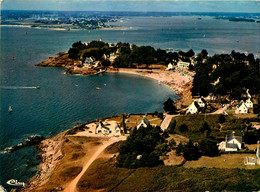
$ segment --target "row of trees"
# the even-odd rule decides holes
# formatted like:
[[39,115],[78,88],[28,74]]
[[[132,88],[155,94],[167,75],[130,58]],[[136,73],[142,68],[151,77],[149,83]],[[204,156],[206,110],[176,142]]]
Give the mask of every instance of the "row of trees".
[[208,156],[212,157],[220,155],[219,154],[219,152],[216,139],[212,137],[204,137],[204,138],[200,140],[198,144],[196,146],[190,139],[189,142],[186,144],[184,144],[180,143],[176,149],[176,155],[183,155],[184,158],[189,161],[192,160],[196,160],[200,158],[202,156]]
[[165,65],[174,61],[178,61],[180,59],[190,61],[190,57],[194,56],[195,52],[191,49],[186,52],[181,51],[177,52],[167,52],[161,49],[155,49],[150,46],[141,46],[131,45],[128,43],[122,43],[120,42],[115,45],[110,46],[106,43],[102,41],[93,41],[87,44],[85,44],[80,41],[73,43],[72,47],[68,51],[70,59],[80,60],[85,61],[86,57],[92,57],[98,60],[103,60],[103,54],[108,55],[111,53],[118,53],[119,55],[115,60],[113,64],[114,67],[122,68],[122,67],[126,68],[128,67],[133,68],[143,64],[147,67],[152,64],[156,64],[160,63]]

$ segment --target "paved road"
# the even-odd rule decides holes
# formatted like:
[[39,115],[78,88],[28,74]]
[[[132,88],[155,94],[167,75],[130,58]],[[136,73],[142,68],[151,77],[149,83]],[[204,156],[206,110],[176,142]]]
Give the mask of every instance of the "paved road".
[[167,130],[168,127],[173,117],[179,116],[179,114],[175,115],[171,115],[167,114],[166,115],[162,123],[161,124],[161,128],[163,131]]

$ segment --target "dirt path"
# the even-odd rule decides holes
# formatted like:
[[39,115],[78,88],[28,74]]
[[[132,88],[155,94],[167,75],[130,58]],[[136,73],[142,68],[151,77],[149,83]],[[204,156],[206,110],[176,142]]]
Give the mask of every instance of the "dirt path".
[[78,176],[73,180],[71,182],[64,190],[64,192],[77,192],[77,183],[78,183],[80,179],[86,171],[90,166],[104,150],[110,145],[121,140],[125,140],[125,137],[121,137],[119,138],[111,138],[107,141],[104,141],[102,146],[97,150],[85,165],[84,165],[82,170]]

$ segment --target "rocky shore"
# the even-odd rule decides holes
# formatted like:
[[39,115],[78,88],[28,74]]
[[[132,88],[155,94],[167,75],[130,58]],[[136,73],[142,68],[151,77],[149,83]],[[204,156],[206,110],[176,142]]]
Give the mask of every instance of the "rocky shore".
[[62,52],[57,54],[59,55],[55,57],[49,57],[49,59],[40,63],[34,66],[47,67],[64,67],[66,68],[65,73],[70,74],[77,74],[88,75],[92,75],[96,74],[100,72],[100,70],[95,68],[90,68],[82,67],[82,63],[80,62],[82,61],[70,59],[68,56],[70,55],[66,52]]
[[54,170],[56,166],[59,161],[63,157],[62,155],[61,148],[63,143],[65,139],[65,135],[67,131],[60,133],[57,135],[50,138],[44,140],[40,143],[39,143],[38,147],[41,152],[41,157],[42,161],[38,168],[38,173],[31,179],[30,184],[26,186],[22,189],[19,191],[24,191],[29,192],[29,191],[33,192],[39,185],[44,185],[44,184],[48,179]]

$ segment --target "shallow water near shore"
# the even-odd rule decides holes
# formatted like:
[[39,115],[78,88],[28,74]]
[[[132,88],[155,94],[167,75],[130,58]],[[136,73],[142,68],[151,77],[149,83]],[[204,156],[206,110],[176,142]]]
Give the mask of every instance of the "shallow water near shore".
[[[214,20],[207,17],[204,21],[198,21],[192,17],[187,17],[182,24],[180,18],[175,19],[167,18],[165,23],[158,22],[160,18],[151,18],[140,23],[134,22],[137,18],[126,20],[122,25],[130,26],[134,23],[133,30],[123,31],[108,31],[104,30],[96,31],[54,31],[12,27],[1,27],[0,63],[0,90],[1,94],[0,123],[0,151],[10,146],[15,145],[32,135],[42,135],[47,137],[68,129],[78,124],[112,115],[126,113],[144,113],[157,111],[163,112],[162,103],[169,97],[177,99],[176,94],[167,86],[159,85],[157,81],[134,75],[112,73],[93,76],[64,75],[64,68],[53,68],[33,67],[38,63],[59,52],[68,50],[72,43],[80,40],[84,42],[101,39],[111,43],[120,41],[134,43],[138,45],[151,45],[157,48],[178,48],[186,51],[191,48],[195,50],[207,49],[211,53],[231,52],[234,48],[255,53],[259,50],[259,39],[255,38],[259,36],[258,24],[248,23],[227,23],[227,21],[217,20],[219,27],[211,28],[205,28],[205,22]],[[12,178],[27,182],[37,171],[37,165],[40,161],[37,150],[31,146],[9,154],[0,152],[0,184],[6,186],[5,182]],[[13,111],[10,115],[7,111],[9,106],[12,106]],[[95,90],[99,86],[102,90]],[[35,89],[38,85],[41,89]],[[195,26],[199,28],[194,31]]]

